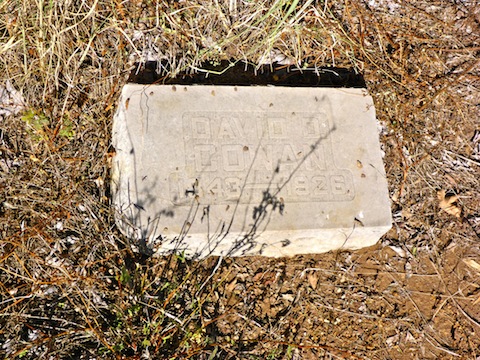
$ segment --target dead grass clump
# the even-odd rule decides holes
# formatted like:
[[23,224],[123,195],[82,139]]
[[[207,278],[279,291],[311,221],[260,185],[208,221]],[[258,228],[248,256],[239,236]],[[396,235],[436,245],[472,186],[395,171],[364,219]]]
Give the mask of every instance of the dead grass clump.
[[[247,358],[447,358],[452,357],[475,358],[479,356],[479,239],[480,215],[478,141],[474,135],[479,129],[480,11],[475,1],[409,1],[390,0],[330,2],[326,1],[106,1],[58,2],[6,0],[0,3],[0,86],[9,81],[26,98],[24,112],[0,119],[0,353],[6,358]],[[377,111],[394,214],[394,227],[376,248],[355,252],[297,257],[293,259],[211,259],[192,263],[179,256],[147,259],[132,252],[129,241],[116,230],[109,198],[109,167],[114,150],[110,146],[111,120],[118,95],[136,61],[166,60],[173,75],[181,71],[197,71],[202,62],[234,61],[295,63],[301,66],[344,66],[363,71]],[[443,211],[436,194],[442,190],[455,196],[461,217]]]

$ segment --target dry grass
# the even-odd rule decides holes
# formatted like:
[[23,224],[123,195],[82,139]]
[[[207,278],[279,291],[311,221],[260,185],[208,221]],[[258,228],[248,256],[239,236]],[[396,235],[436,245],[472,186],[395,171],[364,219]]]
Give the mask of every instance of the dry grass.
[[[424,1],[379,0],[319,1],[122,1],[113,0],[79,1],[7,0],[0,2],[0,86],[8,80],[25,96],[26,112],[0,119],[0,352],[5,358],[199,358],[297,359],[340,358],[477,358],[480,354],[480,270],[479,230],[480,226],[480,146],[471,139],[480,126],[480,5],[475,1],[450,0]],[[251,258],[189,262],[179,257],[148,259],[132,252],[128,240],[116,230],[109,202],[110,130],[116,99],[135,62],[155,59],[168,62],[172,74],[197,69],[202,62],[234,59],[257,63],[284,58],[302,65],[350,67],[363,72],[376,106],[392,200],[394,227],[377,247],[358,252],[307,256],[278,260]],[[438,207],[437,190],[455,193],[463,216],[459,219]]]

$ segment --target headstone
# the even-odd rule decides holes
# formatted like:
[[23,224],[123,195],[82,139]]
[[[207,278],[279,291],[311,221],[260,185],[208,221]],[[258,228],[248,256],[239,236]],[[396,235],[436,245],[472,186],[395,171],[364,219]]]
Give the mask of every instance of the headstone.
[[380,150],[373,101],[364,89],[338,88],[307,88],[260,86],[218,86],[148,85],[128,84],[123,89],[113,126],[113,144],[116,150],[112,174],[113,203],[117,210],[117,224],[126,235],[150,247],[154,247],[157,254],[184,253],[187,257],[260,255],[277,257],[309,253],[320,253],[338,249],[354,249],[374,245],[391,226],[391,216],[386,177]]

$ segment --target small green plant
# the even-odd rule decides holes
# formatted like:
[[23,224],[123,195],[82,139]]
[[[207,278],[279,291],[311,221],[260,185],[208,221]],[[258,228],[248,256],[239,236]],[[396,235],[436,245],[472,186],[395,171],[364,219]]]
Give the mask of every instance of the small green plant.
[[18,355],[18,358],[22,358],[26,356],[28,353],[28,349],[26,349],[22,350]]
[[[48,140],[48,128],[52,122],[50,118],[46,116],[44,112],[30,109],[20,118],[27,124],[27,131],[34,141]],[[73,128],[73,124],[67,115],[65,115],[58,131],[58,136],[65,138],[69,140],[73,139],[75,132]]]
[[128,270],[125,266],[123,266],[120,274],[116,275],[116,280],[118,281],[124,286],[130,283],[131,279],[131,276]]
[[280,356],[281,350],[279,348],[275,348],[274,350],[273,348],[267,356],[267,359],[270,360],[274,360],[279,358]]
[[133,305],[127,309],[127,313],[129,317],[132,317],[139,313],[140,309],[141,311],[141,306],[138,304],[134,304],[136,305]]
[[151,346],[151,342],[147,339],[144,339],[142,342],[142,346],[146,348],[147,347]]
[[186,258],[185,251],[180,252],[182,253],[175,254],[176,257],[180,263],[184,263],[186,260]]
[[142,333],[147,336],[158,331],[159,324],[156,322],[148,322],[143,326]]
[[50,120],[43,112],[39,112],[34,110],[28,110],[21,118],[27,125],[27,131],[32,138],[36,141],[46,140],[47,136],[45,130],[50,125]]
[[71,120],[66,116],[65,116],[63,120],[63,122],[59,131],[58,135],[62,137],[69,139],[67,140],[72,140],[75,134],[75,132],[73,129],[73,124]]
[[288,359],[292,359],[293,353],[293,349],[295,348],[291,345],[288,345],[286,352],[286,358]]
[[121,342],[119,343],[114,345],[113,348],[116,352],[120,352],[125,349],[125,346],[123,342]]

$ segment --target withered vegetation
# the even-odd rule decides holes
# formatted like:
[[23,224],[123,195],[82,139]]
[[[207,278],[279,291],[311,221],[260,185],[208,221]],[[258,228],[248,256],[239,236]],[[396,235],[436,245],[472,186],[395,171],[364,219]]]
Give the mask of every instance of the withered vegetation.
[[[20,113],[0,117],[0,353],[2,358],[87,359],[91,358],[226,359],[315,359],[326,358],[404,359],[473,358],[480,357],[480,136],[474,136],[480,129],[480,6],[476,0],[394,0],[294,1],[204,0],[200,1],[120,0],[53,1],[5,0],[0,3],[0,86],[6,87],[7,82],[22,93],[26,105]],[[116,228],[109,197],[110,165],[114,149],[110,148],[111,124],[119,92],[137,63],[153,60],[167,61],[172,76],[182,71],[195,71],[202,63],[236,59],[254,64],[279,61],[312,67],[348,67],[364,74],[368,90],[374,98],[392,202],[394,226],[374,249],[281,259],[240,258],[187,261],[180,256],[150,259],[132,251],[130,242]],[[456,216],[441,209],[437,192],[455,199]]]

